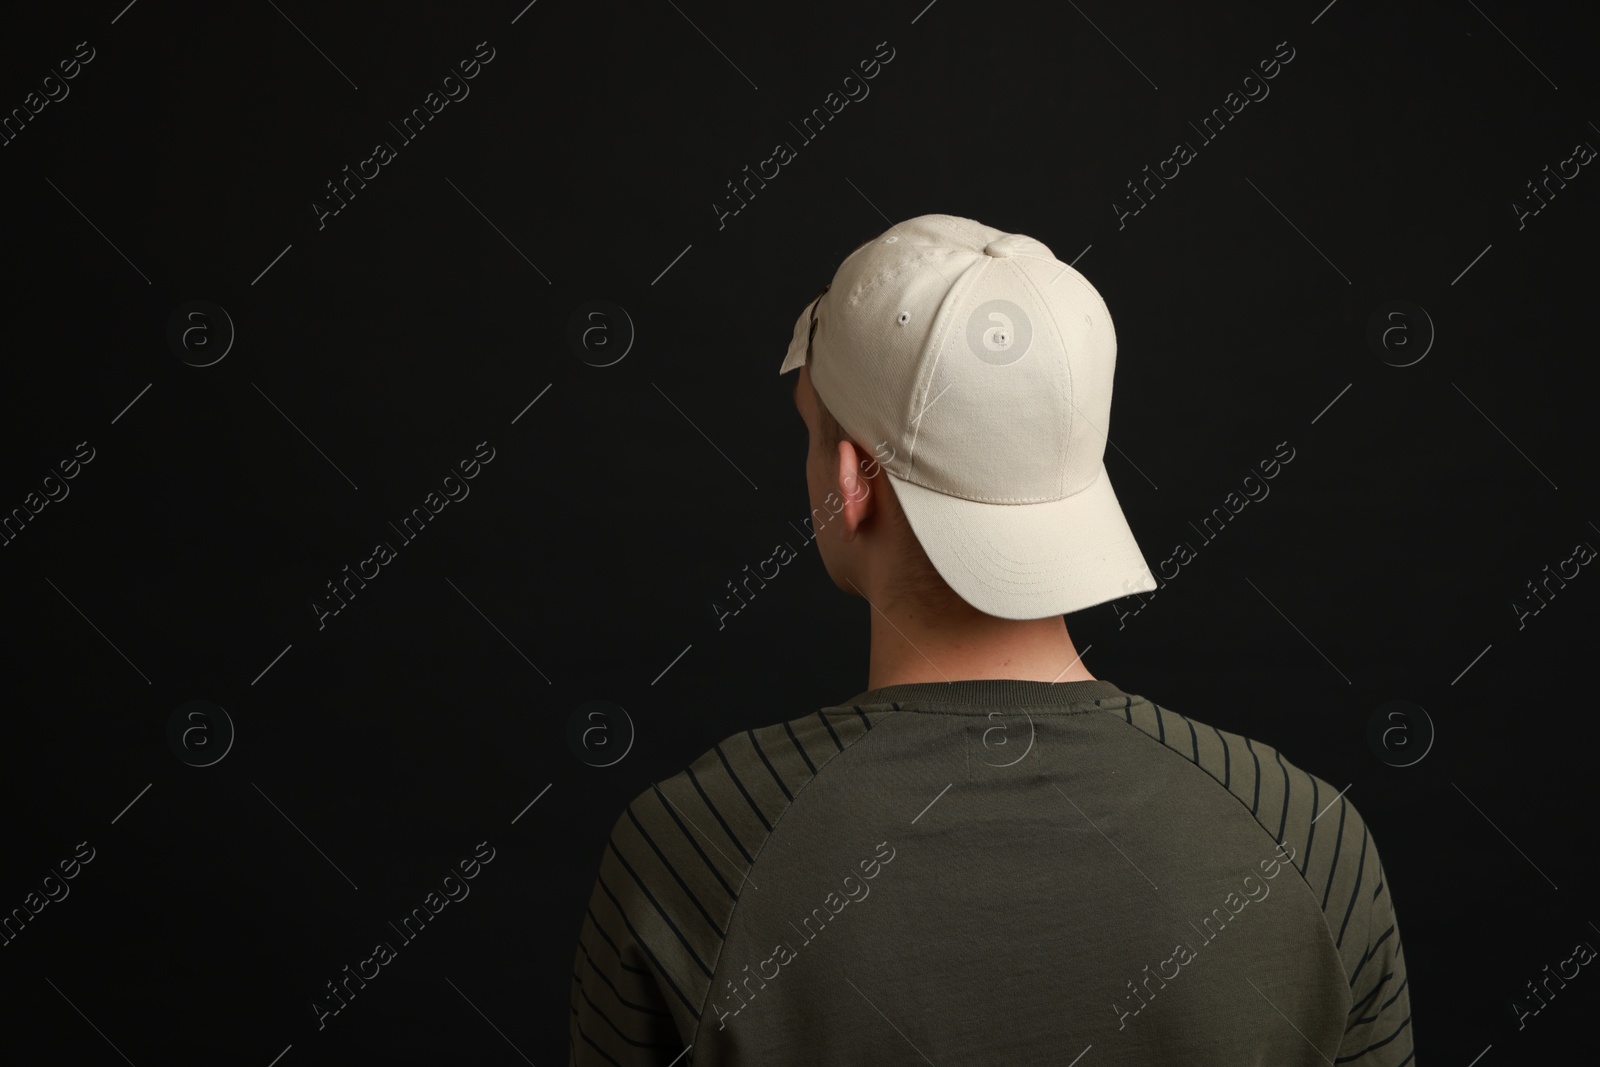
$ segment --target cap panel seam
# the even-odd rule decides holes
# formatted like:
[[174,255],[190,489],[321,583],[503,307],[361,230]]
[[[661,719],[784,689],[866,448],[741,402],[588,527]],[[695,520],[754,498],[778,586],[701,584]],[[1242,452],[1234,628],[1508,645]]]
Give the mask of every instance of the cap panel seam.
[[1068,409],[1064,414],[1068,422],[1068,429],[1056,450],[1056,501],[1067,497],[1068,458],[1072,453],[1072,445],[1080,422],[1076,401],[1076,392],[1072,369],[1072,360],[1055,315],[1050,313],[1050,306],[1043,293],[1029,272],[1019,269],[1015,272],[1031,292],[1047,324],[1060,356],[1057,377],[1064,375],[1066,380],[1066,397]]
[[[911,420],[911,439],[908,445],[909,460],[907,474],[916,470],[917,442],[920,436],[922,417],[931,405],[924,405],[923,400],[929,393],[942,365],[946,342],[951,333],[955,307],[971,287],[977,284],[988,267],[987,257],[981,256],[951,283],[940,303],[934,326],[930,330],[927,346],[932,358],[924,376],[913,384],[912,405],[916,413]],[[917,480],[917,484],[936,492],[945,492]]]

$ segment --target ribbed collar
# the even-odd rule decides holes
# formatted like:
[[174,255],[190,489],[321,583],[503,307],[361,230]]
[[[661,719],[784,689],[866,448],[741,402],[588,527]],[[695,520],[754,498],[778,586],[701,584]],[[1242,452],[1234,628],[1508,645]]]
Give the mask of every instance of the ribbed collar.
[[946,682],[925,682],[894,684],[864,691],[835,707],[845,710],[864,705],[896,706],[905,711],[924,711],[982,713],[995,707],[1026,707],[1043,710],[1073,711],[1098,702],[1103,706],[1124,704],[1131,696],[1104,678],[1053,683],[1035,680],[1007,679],[971,679]]

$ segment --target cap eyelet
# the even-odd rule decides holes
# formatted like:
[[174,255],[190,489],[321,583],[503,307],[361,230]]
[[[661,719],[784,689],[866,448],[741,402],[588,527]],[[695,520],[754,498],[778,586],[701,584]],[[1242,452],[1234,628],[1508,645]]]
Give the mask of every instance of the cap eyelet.
[[898,236],[891,235],[891,236],[886,237],[884,243],[888,244],[895,243],[899,240]]
[[911,317],[909,311],[902,310],[898,316],[897,321],[899,325],[905,325],[909,322]]

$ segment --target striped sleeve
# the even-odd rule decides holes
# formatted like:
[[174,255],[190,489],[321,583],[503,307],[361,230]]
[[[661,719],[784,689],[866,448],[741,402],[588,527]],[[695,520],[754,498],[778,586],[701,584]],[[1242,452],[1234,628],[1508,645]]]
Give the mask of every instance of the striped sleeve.
[[580,932],[571,985],[571,1018],[569,1030],[569,1067],[609,1064],[619,1067],[667,1067],[684,1048],[668,998],[685,996],[663,971],[662,961],[650,946],[650,933],[659,933],[660,915],[653,923],[644,912],[651,907],[630,874],[622,850],[630,847],[628,812],[623,813],[611,831]]
[[740,733],[724,739],[678,774],[641,792],[617,819],[607,841],[580,934],[572,979],[568,1067],[687,1067],[693,1060],[691,1049],[740,891],[784,810],[827,763],[872,729],[870,717],[854,711],[821,713]]
[[1346,944],[1364,946],[1350,977],[1353,1001],[1348,1027],[1334,1063],[1368,1067],[1400,1067],[1413,1061],[1409,988],[1397,920],[1387,878],[1370,834],[1363,827],[1365,867],[1377,873],[1370,893],[1366,881],[1359,882],[1358,899],[1352,902],[1342,934]]
[[1327,930],[1344,967],[1352,1004],[1335,1063],[1357,1067],[1403,1067],[1413,1060],[1409,990],[1395,912],[1386,875],[1367,824],[1342,791],[1293,764],[1272,746],[1195,721],[1134,695],[1120,708],[1106,708],[1215,779],[1243,805],[1275,842],[1295,848],[1294,865],[1319,902]]

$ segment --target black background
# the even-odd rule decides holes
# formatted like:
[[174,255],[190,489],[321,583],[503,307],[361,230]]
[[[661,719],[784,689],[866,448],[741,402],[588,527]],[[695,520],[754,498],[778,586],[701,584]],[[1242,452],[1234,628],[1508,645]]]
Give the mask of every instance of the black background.
[[[1114,314],[1120,352],[1107,467],[1151,566],[1187,540],[1198,553],[1158,595],[1068,617],[1093,673],[1206,722],[1262,739],[1347,793],[1374,827],[1397,900],[1424,1063],[1537,1062],[1585,1034],[1600,983],[1587,968],[1520,1031],[1509,1002],[1583,940],[1600,944],[1588,789],[1596,735],[1588,693],[1599,581],[1585,568],[1519,628],[1512,601],[1583,542],[1600,546],[1593,459],[1593,165],[1519,225],[1513,202],[1583,141],[1597,145],[1592,12],[1573,4],[1146,4],[573,2],[321,5],[54,4],[0,33],[0,108],[7,114],[86,39],[96,56],[0,153],[6,253],[1,513],[10,514],[84,440],[96,457],[0,551],[7,631],[1,911],[9,915],[84,840],[96,857],[0,951],[0,1059],[83,1063],[562,1063],[575,939],[606,832],[629,799],[733,732],[802,715],[866,688],[868,606],[838,593],[808,551],[719,630],[713,603],[806,517],[804,431],[777,370],[796,314],[851,249],[897,220],[942,211],[1037,237],[1091,278]],[[485,840],[495,854],[459,900],[321,1030],[309,1003]],[[1392,698],[1423,706],[1438,733],[1415,766],[1386,766],[1365,739],[1372,712]],[[238,735],[220,762],[189,767],[166,740],[173,709],[196,698],[223,706]],[[591,698],[621,704],[638,732],[624,759],[597,769],[567,742],[572,713]],[[222,305],[238,335],[220,363],[191,367],[166,341],[173,312],[192,299]],[[638,333],[624,359],[598,368],[568,344],[569,319],[591,299],[623,306]],[[411,545],[389,528],[486,440],[495,458]],[[483,40],[495,57],[410,145],[389,129]],[[1191,529],[1285,440],[1296,459],[1209,545]],[[1192,128],[1282,42],[1295,57],[1211,144]],[[895,56],[811,144],[791,130],[882,41]],[[320,629],[311,602],[384,539],[399,556]],[[312,202],[384,139],[397,157],[319,230]],[[715,203],[782,140],[798,157],[719,229]],[[1120,228],[1114,204],[1183,139],[1198,156]],[[1404,360],[1367,344],[1370,316],[1399,299],[1426,309],[1406,322]]]

